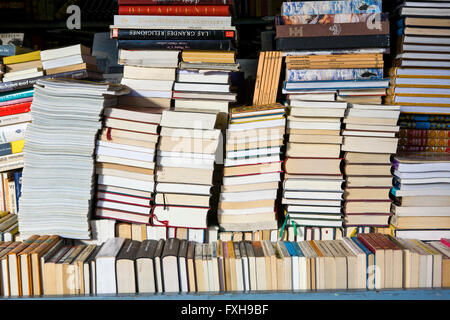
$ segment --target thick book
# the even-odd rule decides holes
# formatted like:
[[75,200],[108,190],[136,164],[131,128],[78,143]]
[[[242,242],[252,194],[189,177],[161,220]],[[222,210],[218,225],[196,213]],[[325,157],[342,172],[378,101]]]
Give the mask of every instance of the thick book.
[[26,113],[30,111],[30,109],[32,102],[24,102],[26,103],[22,103],[5,106],[0,108],[0,117],[17,114]]
[[118,40],[118,48],[121,49],[137,50],[138,49],[154,49],[177,50],[184,50],[188,49],[195,50],[232,50],[232,42],[229,40]]
[[0,83],[0,93],[5,92],[23,89],[32,88],[37,81],[41,79],[65,78],[78,79],[82,79],[90,77],[96,75],[86,70],[77,70],[73,71],[56,74],[38,77],[27,79]]
[[236,33],[231,27],[229,30],[200,30],[178,29],[123,29],[115,28],[111,30],[111,37],[121,40],[231,40],[235,39]]
[[377,13],[382,11],[382,0],[350,0],[346,1],[336,0],[331,0],[329,1],[311,1],[283,2],[281,9],[281,14],[289,16],[291,15],[314,14],[330,14],[373,13]]
[[175,16],[228,16],[230,13],[229,6],[223,5],[153,5],[149,6],[141,5],[120,5],[118,11],[119,15],[152,15]]
[[311,37],[280,38],[276,39],[276,46],[277,50],[285,51],[292,50],[297,50],[300,48],[303,50],[338,49],[363,48],[385,48],[390,46],[390,35],[387,34],[383,35],[370,35],[348,36]]
[[386,20],[381,22],[377,28],[371,28],[371,25],[365,22],[347,23],[334,23],[311,25],[312,24],[296,25],[276,25],[276,38],[314,37],[341,36],[373,35],[389,34],[389,21]]
[[286,75],[286,81],[311,81],[324,80],[328,81],[335,80],[350,80],[373,79],[383,79],[383,68],[363,68],[335,69],[304,69],[288,69]]

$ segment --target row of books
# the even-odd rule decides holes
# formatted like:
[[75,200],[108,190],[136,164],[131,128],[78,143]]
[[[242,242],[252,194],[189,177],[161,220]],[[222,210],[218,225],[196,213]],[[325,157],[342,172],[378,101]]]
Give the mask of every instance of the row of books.
[[450,286],[450,244],[448,239],[426,243],[417,240],[396,238],[377,233],[370,233],[340,240],[286,241],[220,241],[202,244],[178,239],[137,241],[123,238],[112,238],[100,245],[74,244],[61,239],[57,236],[32,236],[23,242],[2,242],[0,253],[2,296],[17,296],[107,294],[127,293],[232,292],[369,289],[416,288],[438,288]]

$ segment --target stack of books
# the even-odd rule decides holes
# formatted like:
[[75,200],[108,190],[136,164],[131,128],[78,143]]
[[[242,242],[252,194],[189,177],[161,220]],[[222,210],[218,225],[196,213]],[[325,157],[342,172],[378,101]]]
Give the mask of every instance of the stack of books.
[[174,90],[175,110],[211,110],[219,112],[219,120],[222,130],[226,128],[228,117],[228,113],[230,104],[236,102],[236,98],[237,94],[232,92],[232,87],[230,83],[230,76],[231,72],[239,70],[239,66],[236,62],[234,51],[207,51],[183,50],[182,56],[182,60],[177,71],[177,80],[174,86]]
[[3,76],[3,82],[9,82],[35,78],[44,76],[43,66],[40,57],[41,51],[34,51],[32,52],[24,53],[22,54],[9,56],[4,58],[3,62],[6,66],[6,71]]
[[345,199],[344,210],[346,217],[345,222],[347,226],[388,226],[388,221],[391,214],[391,202],[389,194],[392,187],[391,160],[391,155],[396,153],[398,140],[396,134],[399,129],[397,123],[400,112],[398,106],[386,105],[374,105],[350,104],[344,120],[343,141],[342,150],[344,151],[346,183],[344,198]]
[[388,15],[382,13],[381,0],[374,0],[362,2],[358,0],[340,1],[303,1],[283,2],[281,10],[281,16],[277,17],[276,36],[277,49],[283,51],[286,58],[286,77],[283,88],[283,93],[288,95],[289,99],[311,100],[344,101],[358,103],[381,103],[382,97],[386,95],[386,89],[389,85],[389,81],[383,78],[383,54],[389,47],[389,26]]
[[104,107],[110,107],[117,104],[117,96],[128,91],[119,85],[101,84],[79,80],[39,79],[35,87],[35,93],[31,110],[32,122],[27,128],[24,151],[24,162],[22,195],[20,199],[19,222],[21,236],[26,237],[35,234],[56,234],[64,237],[78,239],[90,239],[89,224],[89,217],[92,207],[95,182],[95,144],[97,133],[102,128],[101,117]]
[[96,216],[101,217],[144,224],[148,224],[154,189],[154,177],[156,146],[158,139],[158,129],[162,114],[148,112],[152,108],[138,107],[113,106],[105,108],[103,113],[104,119],[102,132],[97,142],[96,155],[96,170],[98,184],[97,191],[97,205]]
[[[295,224],[300,227],[300,233],[305,234],[305,228],[316,227],[324,228],[323,233],[329,228],[341,228],[343,223],[342,219],[343,175],[341,171],[341,146],[342,142],[341,127],[347,106],[347,102],[303,101],[290,101],[290,114],[288,118],[287,128],[288,140],[287,144],[285,168],[286,173],[283,185],[283,203],[286,209],[286,215],[289,224]],[[337,230],[327,230],[333,234]]]
[[286,120],[284,106],[277,104],[270,105],[235,107],[231,109],[230,122],[226,134],[224,174],[218,213],[218,220],[221,230],[228,231],[246,231],[269,230],[278,228],[276,211],[278,191],[282,170],[281,159]]
[[98,71],[96,57],[90,54],[92,49],[80,44],[54,49],[45,50],[41,51],[40,56],[42,63],[42,67],[44,70],[46,75],[52,75],[64,73],[78,73],[80,74],[87,73],[90,79],[103,79]]
[[151,219],[151,225],[168,228],[168,237],[185,238],[203,243],[208,225],[208,212],[217,205],[210,204],[211,196],[217,193],[212,185],[218,182],[214,177],[215,165],[219,150],[220,129],[216,129],[217,123],[217,113],[178,111],[170,111],[166,110],[162,112],[160,138],[157,148],[157,157],[155,173],[156,188],[155,205],[152,210]]
[[[204,244],[178,239],[137,241],[123,238],[111,238],[99,245],[74,244],[70,241],[65,241],[57,236],[43,236],[33,235],[23,242],[0,242],[0,262],[2,267],[0,275],[4,296],[101,295],[105,294],[170,293],[242,292],[316,290],[328,290],[424,288],[445,288],[450,286],[450,249],[448,239],[426,243],[416,239],[401,239],[373,232],[339,240],[287,241],[220,241]],[[16,264],[17,268],[7,267]]]
[[450,115],[429,113],[431,114],[419,114],[401,113],[399,120],[400,131],[399,132],[399,145],[397,151],[398,154],[424,152],[450,152]]
[[447,153],[434,153],[404,153],[396,156],[394,162],[395,187],[392,189],[392,193],[396,198],[392,209],[393,215],[391,222],[397,236],[403,238],[415,238],[423,240],[437,240],[450,237],[450,155]]
[[396,9],[397,23],[397,32],[398,36],[393,57],[393,68],[389,71],[392,78],[388,99],[389,103],[401,105],[402,112],[417,113],[438,113],[449,114],[445,107],[450,106],[450,58],[449,15],[450,8],[448,4],[443,4],[433,1],[426,2],[426,8],[422,4],[412,1],[402,1]]

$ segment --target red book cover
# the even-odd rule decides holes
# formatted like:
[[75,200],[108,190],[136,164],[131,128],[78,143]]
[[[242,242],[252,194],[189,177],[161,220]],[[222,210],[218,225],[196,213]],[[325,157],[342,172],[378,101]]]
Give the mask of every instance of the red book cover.
[[229,6],[203,5],[198,5],[194,6],[190,5],[158,5],[154,6],[119,6],[119,15],[152,15],[175,16],[229,16]]
[[26,113],[30,111],[30,107],[32,103],[33,102],[25,102],[27,103],[23,103],[11,105],[3,107],[0,108],[0,117],[10,115],[24,113]]
[[232,0],[119,0],[119,6],[126,5],[232,5]]

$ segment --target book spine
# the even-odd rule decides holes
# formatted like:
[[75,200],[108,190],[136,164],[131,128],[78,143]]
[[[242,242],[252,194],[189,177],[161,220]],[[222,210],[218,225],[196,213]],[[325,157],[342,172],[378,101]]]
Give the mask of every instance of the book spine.
[[276,38],[310,37],[344,36],[370,35],[383,34],[389,34],[389,21],[383,21],[378,28],[369,28],[368,24],[364,22],[352,23],[335,23],[311,25],[306,24],[304,25],[276,25]]
[[32,97],[27,97],[29,98],[24,98],[12,100],[7,101],[3,102],[0,102],[0,107],[2,107],[17,104],[21,103],[32,102]]
[[176,16],[229,16],[229,6],[199,5],[194,6],[188,5],[154,5],[152,6],[120,6],[118,11],[119,15],[153,15]]
[[399,133],[399,137],[402,138],[407,138],[436,139],[450,139],[450,130],[430,130],[408,129],[400,129]]
[[23,151],[23,140],[20,140],[16,141],[5,143],[0,144],[0,156],[4,156],[13,154],[20,153]]
[[224,17],[192,16],[152,16],[130,15],[114,15],[114,26],[122,28],[133,28],[136,26],[141,26],[151,28],[168,28],[168,27],[185,29],[198,28],[207,29],[211,27],[217,28],[222,27],[227,28],[231,27],[231,17]]
[[119,6],[126,5],[165,5],[163,4],[170,5],[200,5],[204,4],[209,5],[207,4],[224,5],[231,5],[233,0],[119,0],[118,2]]
[[412,114],[400,114],[399,119],[401,121],[417,121],[438,122],[450,122],[450,116],[444,115],[432,115]]
[[29,112],[30,110],[31,102],[27,102],[29,103],[24,103],[13,105],[8,106],[0,108],[0,117],[17,114]]
[[231,50],[232,45],[230,40],[163,40],[118,40],[118,48],[131,50],[138,49],[156,49],[179,50],[189,49],[196,50]]
[[23,89],[32,88],[36,82],[40,79],[49,79],[62,77],[76,79],[81,79],[86,78],[90,75],[87,70],[78,70],[46,76],[42,76],[34,78],[0,83],[0,93],[5,92]]
[[413,146],[410,145],[406,146],[398,146],[397,153],[402,153],[421,152],[439,153],[443,153],[446,152],[446,153],[450,152],[450,147],[441,147],[421,146]]
[[450,123],[436,122],[423,122],[405,121],[401,121],[400,120],[399,125],[402,129],[423,129],[430,130],[428,129],[437,130],[450,130]]
[[0,102],[2,102],[19,99],[30,97],[34,96],[33,95],[34,90],[28,90],[24,92],[19,92],[15,93],[7,94],[0,96]]
[[15,55],[15,48],[17,48],[13,45],[0,45],[0,57],[11,56]]
[[398,145],[401,146],[413,146],[432,147],[450,147],[450,139],[446,139],[420,138],[400,138],[399,141]]
[[383,79],[383,68],[354,68],[352,69],[301,69],[287,70],[286,81],[317,81],[326,80],[330,81],[335,80],[350,80],[373,79]]
[[308,37],[286,38],[280,38],[276,39],[277,50],[298,50],[298,48],[302,48],[302,50],[335,49],[365,48],[382,48],[389,47],[390,43],[390,39],[389,35],[362,35],[360,36],[343,36],[321,37]]
[[347,0],[349,1],[332,0],[328,1],[317,1],[295,2],[283,2],[281,9],[281,14],[286,16],[309,14],[336,14],[369,13],[378,13],[382,11],[382,0]]
[[313,14],[298,15],[286,16],[278,16],[276,20],[277,25],[294,25],[315,24],[313,25],[322,24],[345,23],[366,23],[368,28],[376,28],[379,22],[388,20],[389,15],[386,13],[363,13],[361,14]]
[[114,29],[111,36],[120,40],[233,40],[235,37],[235,30],[197,30],[175,29]]

